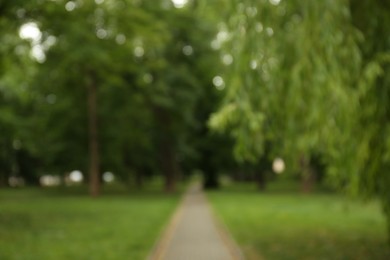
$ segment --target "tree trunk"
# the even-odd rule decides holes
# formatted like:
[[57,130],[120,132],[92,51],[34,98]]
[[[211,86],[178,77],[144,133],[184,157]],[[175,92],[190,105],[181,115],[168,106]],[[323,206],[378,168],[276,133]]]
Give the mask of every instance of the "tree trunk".
[[6,185],[6,174],[4,172],[0,172],[0,188],[5,187]]
[[89,177],[90,195],[94,197],[98,196],[100,193],[100,179],[99,170],[100,160],[98,134],[98,127],[97,104],[97,88],[96,83],[94,77],[90,75],[89,81],[87,84],[88,111],[88,119],[89,141]]
[[142,189],[143,187],[144,180],[143,179],[144,174],[138,170],[137,170],[135,174],[135,183],[136,189]]
[[210,190],[213,189],[218,189],[219,187],[218,175],[217,171],[214,166],[211,159],[212,157],[212,153],[213,152],[208,149],[204,149],[203,153],[202,154],[201,167],[203,174],[203,187]]
[[269,171],[272,171],[272,164],[268,158],[268,153],[270,145],[268,142],[266,145],[265,154],[261,157],[260,162],[256,164],[254,169],[255,175],[255,179],[257,183],[258,188],[261,192],[266,190],[267,182],[267,176]]
[[210,190],[214,189],[218,189],[220,187],[218,179],[218,175],[215,170],[211,170],[207,172],[204,172],[204,180],[203,187],[206,189]]
[[1,155],[2,159],[0,162],[0,170],[1,168],[0,175],[0,187],[5,187],[9,186],[8,179],[9,179],[9,175],[11,172],[11,165],[13,161],[11,158],[12,145],[10,139],[8,139],[5,143],[3,147],[1,147],[5,150],[3,150]]
[[176,184],[179,166],[175,154],[175,145],[173,139],[173,135],[171,123],[171,117],[168,111],[163,108],[157,106],[153,108],[156,121],[160,130],[159,138],[158,142],[159,150],[159,157],[161,169],[164,175],[165,183],[164,190],[169,193],[176,191]]
[[258,188],[261,191],[265,191],[266,187],[266,172],[265,172],[262,170],[260,170],[255,176]]
[[172,145],[169,141],[165,140],[160,148],[160,154],[162,170],[163,170],[165,178],[165,191],[169,193],[174,192],[176,188],[176,176],[177,174],[176,169],[177,171],[176,165],[175,158]]
[[388,194],[385,194],[385,198],[382,198],[382,205],[384,214],[386,219],[387,236],[387,240],[389,247],[390,245],[390,201],[387,195]]
[[311,193],[313,190],[316,182],[313,170],[311,168],[309,159],[303,155],[302,155],[300,159],[301,173],[301,191],[304,193]]

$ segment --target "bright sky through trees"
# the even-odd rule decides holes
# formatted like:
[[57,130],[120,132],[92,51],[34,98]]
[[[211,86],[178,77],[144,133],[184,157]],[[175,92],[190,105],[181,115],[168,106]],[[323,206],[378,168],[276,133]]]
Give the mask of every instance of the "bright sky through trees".
[[280,2],[280,0],[270,0],[270,3],[274,5],[278,5]]
[[43,62],[45,59],[45,55],[42,44],[41,43],[42,34],[39,28],[36,23],[32,22],[31,22],[23,24],[20,28],[19,33],[19,37],[23,39],[30,40],[31,42],[31,56],[39,62]]
[[188,0],[172,0],[173,3],[176,8],[181,8],[185,6],[187,4]]
[[29,39],[35,42],[38,42],[41,38],[41,32],[38,27],[36,23],[32,22],[28,22],[30,23],[23,24],[20,29],[19,32],[19,36],[23,39]]

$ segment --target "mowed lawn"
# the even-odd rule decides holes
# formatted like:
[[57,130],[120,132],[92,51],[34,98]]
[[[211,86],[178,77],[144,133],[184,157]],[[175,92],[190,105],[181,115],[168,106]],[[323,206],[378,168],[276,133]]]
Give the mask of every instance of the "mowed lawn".
[[305,195],[296,192],[284,193],[276,192],[260,193],[252,189],[233,189],[224,191],[209,192],[208,195],[217,216],[229,230],[240,246],[247,259],[330,259],[390,259],[390,247],[387,240],[385,219],[382,214],[379,203],[375,202],[362,202],[346,198],[340,195],[321,194]]
[[161,192],[152,192],[104,196],[94,199],[84,195],[65,194],[36,189],[29,189],[11,190],[0,190],[0,259],[27,259],[31,260],[58,259],[146,259],[155,242],[178,202],[179,194],[173,195],[167,195]]

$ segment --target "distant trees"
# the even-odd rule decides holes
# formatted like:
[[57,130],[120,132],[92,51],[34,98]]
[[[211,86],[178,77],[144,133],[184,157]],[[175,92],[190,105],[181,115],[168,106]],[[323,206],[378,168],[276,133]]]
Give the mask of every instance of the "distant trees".
[[[48,37],[55,37],[56,42],[47,53],[46,61],[41,64],[39,72],[44,77],[38,80],[38,84],[47,83],[47,90],[52,91],[54,81],[64,96],[68,96],[77,107],[63,107],[69,115],[76,112],[75,116],[80,118],[73,123],[80,125],[88,118],[88,130],[83,128],[75,140],[84,140],[88,135],[89,151],[89,175],[92,195],[99,194],[100,167],[101,153],[106,156],[102,160],[107,164],[123,170],[145,171],[151,163],[159,162],[159,167],[153,167],[164,173],[166,191],[173,191],[180,171],[179,156],[185,157],[185,150],[179,150],[186,145],[186,134],[193,123],[194,105],[197,101],[199,91],[204,87],[194,75],[191,56],[201,57],[202,50],[193,44],[192,33],[186,25],[191,24],[196,25],[198,19],[184,10],[176,10],[170,5],[164,7],[129,1],[103,1],[98,4],[92,3],[70,2],[66,3],[56,2],[45,6],[46,14],[35,17],[41,25],[41,30],[47,33]],[[80,117],[83,107],[88,107],[87,118]],[[132,159],[140,156],[134,155],[142,152],[147,153],[142,156],[142,162]],[[146,136],[138,136],[132,133],[141,134],[136,128],[146,126],[142,134]],[[109,125],[115,117],[116,126],[112,129]],[[67,131],[68,126],[61,126],[60,131]],[[113,103],[107,97],[121,102]],[[138,174],[137,180],[141,181],[142,176]],[[130,111],[140,109],[135,114]],[[128,93],[124,98],[120,95]],[[83,146],[76,150],[84,150]],[[128,146],[138,147],[137,150]],[[146,160],[146,156],[153,157]],[[65,136],[63,132],[60,138]]]
[[[123,0],[119,1],[16,1],[12,4],[1,4],[1,12],[8,15],[1,17],[1,30],[5,32],[1,48],[1,65],[4,69],[1,78],[0,99],[5,100],[0,105],[0,122],[5,133],[0,137],[1,147],[0,162],[3,182],[14,172],[22,166],[24,170],[17,170],[24,176],[30,168],[36,181],[39,176],[46,173],[63,175],[73,169],[79,169],[88,173],[91,196],[99,195],[102,171],[112,171],[123,180],[141,185],[144,177],[160,172],[164,175],[166,191],[173,191],[182,170],[202,169],[207,172],[211,167],[203,167],[215,154],[218,148],[213,146],[214,135],[208,133],[206,124],[208,116],[219,101],[219,96],[212,82],[220,64],[219,54],[209,45],[215,36],[215,24],[203,18],[196,5],[190,1],[183,9],[174,8],[172,1],[148,2]],[[23,27],[36,36],[21,37]],[[210,142],[199,141],[207,136]]]

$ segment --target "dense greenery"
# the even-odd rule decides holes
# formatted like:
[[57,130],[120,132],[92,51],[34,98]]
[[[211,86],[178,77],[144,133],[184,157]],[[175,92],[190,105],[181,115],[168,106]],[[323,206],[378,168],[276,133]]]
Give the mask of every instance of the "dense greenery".
[[66,178],[72,170],[82,170],[90,186],[90,195],[100,195],[103,172],[111,171],[122,182],[139,187],[151,176],[164,175],[166,192],[175,191],[178,182],[193,172],[203,172],[206,187],[218,187],[218,172],[224,172],[235,176],[254,175],[262,188],[271,171],[271,162],[278,156],[286,162],[286,174],[300,180],[304,191],[310,191],[314,182],[324,180],[335,187],[347,190],[351,193],[380,199],[390,227],[390,110],[390,43],[388,35],[390,20],[390,2],[381,0],[332,0],[322,1],[302,0],[239,0],[225,1],[187,0],[184,5],[170,0],[147,1],[137,0],[0,0],[0,187],[9,184],[9,180],[22,177],[28,184],[37,185],[41,176],[49,174]]
[[389,29],[390,6],[388,1],[332,1],[287,1],[271,0],[249,1],[232,1],[230,15],[222,23],[220,31],[224,34],[223,49],[231,62],[225,78],[226,90],[225,100],[219,111],[212,116],[209,124],[216,129],[228,131],[236,141],[235,154],[238,159],[244,161],[257,161],[264,155],[272,158],[279,156],[286,160],[288,172],[300,175],[307,191],[317,177],[313,168],[316,163],[326,170],[327,180],[354,193],[380,197],[390,225],[390,205],[389,180],[390,159],[389,110],[390,90],[389,80],[390,42],[385,32]]
[[[216,158],[230,158],[229,142],[226,138],[209,133],[206,123],[209,115],[219,101],[219,95],[211,82],[220,65],[218,53],[209,45],[215,34],[216,27],[204,18],[195,4],[188,3],[186,8],[178,9],[169,1],[162,1],[158,4],[138,1],[20,1],[13,4],[2,4],[0,9],[7,15],[2,16],[1,30],[5,32],[1,63],[4,67],[2,71],[0,95],[3,100],[0,121],[5,133],[0,138],[2,144],[0,160],[2,184],[11,176],[29,177],[28,183],[37,183],[39,177],[45,174],[63,175],[75,169],[87,172],[93,196],[99,194],[101,173],[112,170],[124,182],[136,182],[139,187],[145,178],[160,173],[166,178],[165,190],[170,191],[175,189],[177,178],[196,169],[216,173],[221,159],[211,160],[209,154],[218,154],[217,143],[229,148]],[[23,35],[24,26],[35,35]],[[214,177],[207,182],[213,186],[217,182]]]
[[238,243],[246,259],[375,259],[386,259],[390,257],[390,252],[386,244],[385,219],[381,213],[380,206],[377,202],[363,202],[349,199],[343,196],[323,193],[313,194],[309,196],[301,194],[297,191],[293,192],[285,192],[286,187],[281,191],[279,185],[271,185],[266,193],[258,193],[255,186],[246,186],[231,185],[220,191],[209,192],[208,196],[219,219],[224,223]]

